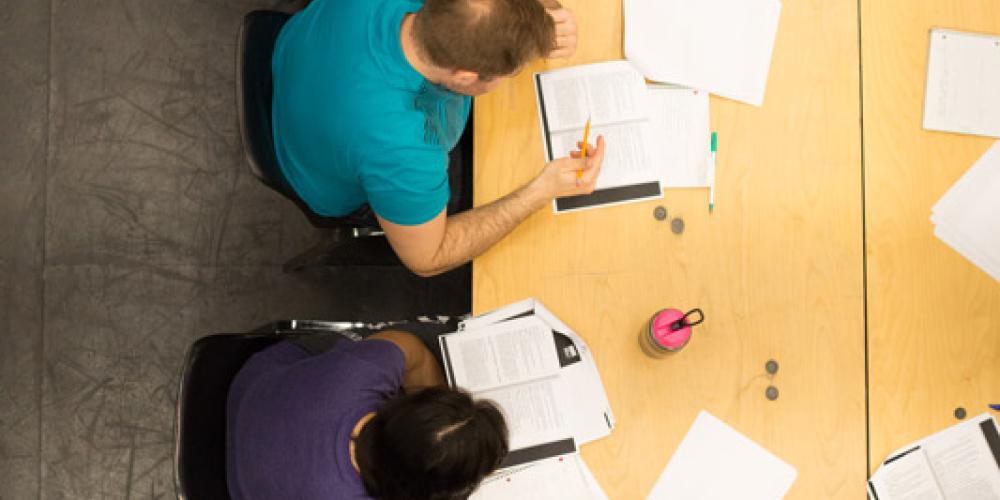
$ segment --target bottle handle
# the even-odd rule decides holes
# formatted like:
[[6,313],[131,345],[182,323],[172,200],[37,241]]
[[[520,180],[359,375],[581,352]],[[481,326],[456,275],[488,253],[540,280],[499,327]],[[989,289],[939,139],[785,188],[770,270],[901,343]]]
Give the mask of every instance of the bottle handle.
[[[692,327],[702,323],[705,318],[703,311],[699,308],[694,308],[686,313],[679,319],[670,324],[670,330],[675,331],[685,327]],[[698,317],[697,321],[689,321],[688,317],[696,313],[697,313]]]

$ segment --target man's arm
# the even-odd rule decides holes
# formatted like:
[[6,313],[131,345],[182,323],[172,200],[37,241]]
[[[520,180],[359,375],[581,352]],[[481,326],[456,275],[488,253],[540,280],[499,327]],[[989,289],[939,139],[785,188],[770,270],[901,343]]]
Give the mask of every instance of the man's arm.
[[405,391],[409,392],[427,387],[444,385],[445,381],[442,370],[436,359],[419,338],[407,332],[392,330],[387,330],[372,335],[364,340],[377,339],[388,340],[396,345],[403,353],[405,361],[405,368],[402,385]]
[[[492,203],[449,217],[444,210],[428,223],[412,226],[397,225],[379,217],[379,221],[390,243],[404,264],[416,274],[427,277],[442,273],[459,266],[483,253],[505,236],[530,215],[547,204],[555,197],[593,193],[604,155],[604,137],[598,137],[596,148],[587,148],[594,153],[585,160],[578,158],[579,153],[549,163],[538,176],[525,186]],[[582,171],[582,178],[577,179],[577,171]]]

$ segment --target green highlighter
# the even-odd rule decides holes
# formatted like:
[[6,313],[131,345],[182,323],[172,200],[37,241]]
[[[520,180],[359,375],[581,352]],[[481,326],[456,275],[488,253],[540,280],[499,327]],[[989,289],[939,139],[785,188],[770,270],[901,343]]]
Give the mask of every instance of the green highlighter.
[[708,203],[709,212],[712,213],[714,209],[715,178],[716,174],[717,139],[717,133],[713,131],[711,135],[710,157],[710,161],[708,174],[709,188],[709,205]]

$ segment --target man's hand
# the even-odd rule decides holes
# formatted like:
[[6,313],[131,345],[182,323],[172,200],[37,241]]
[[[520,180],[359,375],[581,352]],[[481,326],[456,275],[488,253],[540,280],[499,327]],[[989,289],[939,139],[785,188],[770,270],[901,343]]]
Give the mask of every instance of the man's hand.
[[577,27],[573,13],[569,10],[561,7],[547,9],[555,24],[556,46],[554,50],[547,55],[548,58],[566,58],[570,57],[575,53],[577,42]]
[[603,137],[598,136],[596,148],[589,146],[587,158],[583,160],[579,151],[571,152],[569,157],[551,161],[530,183],[500,199],[468,211],[449,217],[444,209],[431,220],[422,224],[410,226],[395,224],[378,215],[378,220],[395,252],[410,270],[421,276],[432,276],[454,268],[480,255],[505,236],[530,215],[550,202],[555,197],[593,193],[603,160],[605,148]]
[[[541,190],[542,196],[550,200],[557,197],[589,194],[593,192],[602,166],[605,149],[605,144],[603,136],[598,136],[596,148],[588,144],[588,154],[586,159],[580,158],[580,151],[571,152],[570,157],[560,158],[546,164],[543,170],[529,185],[529,189]],[[577,172],[583,173],[578,178]],[[582,147],[582,143],[578,143],[578,147]]]

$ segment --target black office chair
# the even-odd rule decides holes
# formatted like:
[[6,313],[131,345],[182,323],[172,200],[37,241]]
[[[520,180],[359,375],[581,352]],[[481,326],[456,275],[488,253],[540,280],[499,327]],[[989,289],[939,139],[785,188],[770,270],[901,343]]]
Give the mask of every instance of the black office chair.
[[313,212],[289,185],[277,162],[272,133],[272,87],[271,59],[277,37],[291,15],[280,11],[252,11],[245,16],[238,35],[236,70],[236,90],[239,124],[245,157],[251,171],[257,179],[296,204],[313,226],[325,230],[321,241],[312,248],[289,260],[283,267],[286,272],[295,271],[307,266],[341,264],[366,265],[394,265],[400,263],[373,217],[366,215],[351,217],[324,217]]
[[194,342],[187,352],[180,379],[176,405],[174,471],[177,498],[184,500],[229,500],[226,476],[226,407],[230,384],[246,361],[254,354],[280,341],[291,339],[308,352],[317,353],[327,350],[336,342],[344,339],[359,340],[360,336],[352,332],[366,328],[362,323],[309,321],[286,321],[272,324],[248,334],[223,334],[206,336]]
[[338,342],[359,341],[371,334],[391,327],[405,330],[417,336],[442,363],[436,340],[440,334],[457,330],[462,317],[429,315],[410,320],[367,323],[306,320],[290,320],[274,322],[244,334],[220,334],[203,337],[193,343],[185,356],[178,387],[174,428],[175,447],[174,460],[174,478],[177,497],[181,500],[228,500],[226,460],[227,403],[230,384],[248,359],[256,353],[282,340],[289,340],[313,356],[325,352]]

